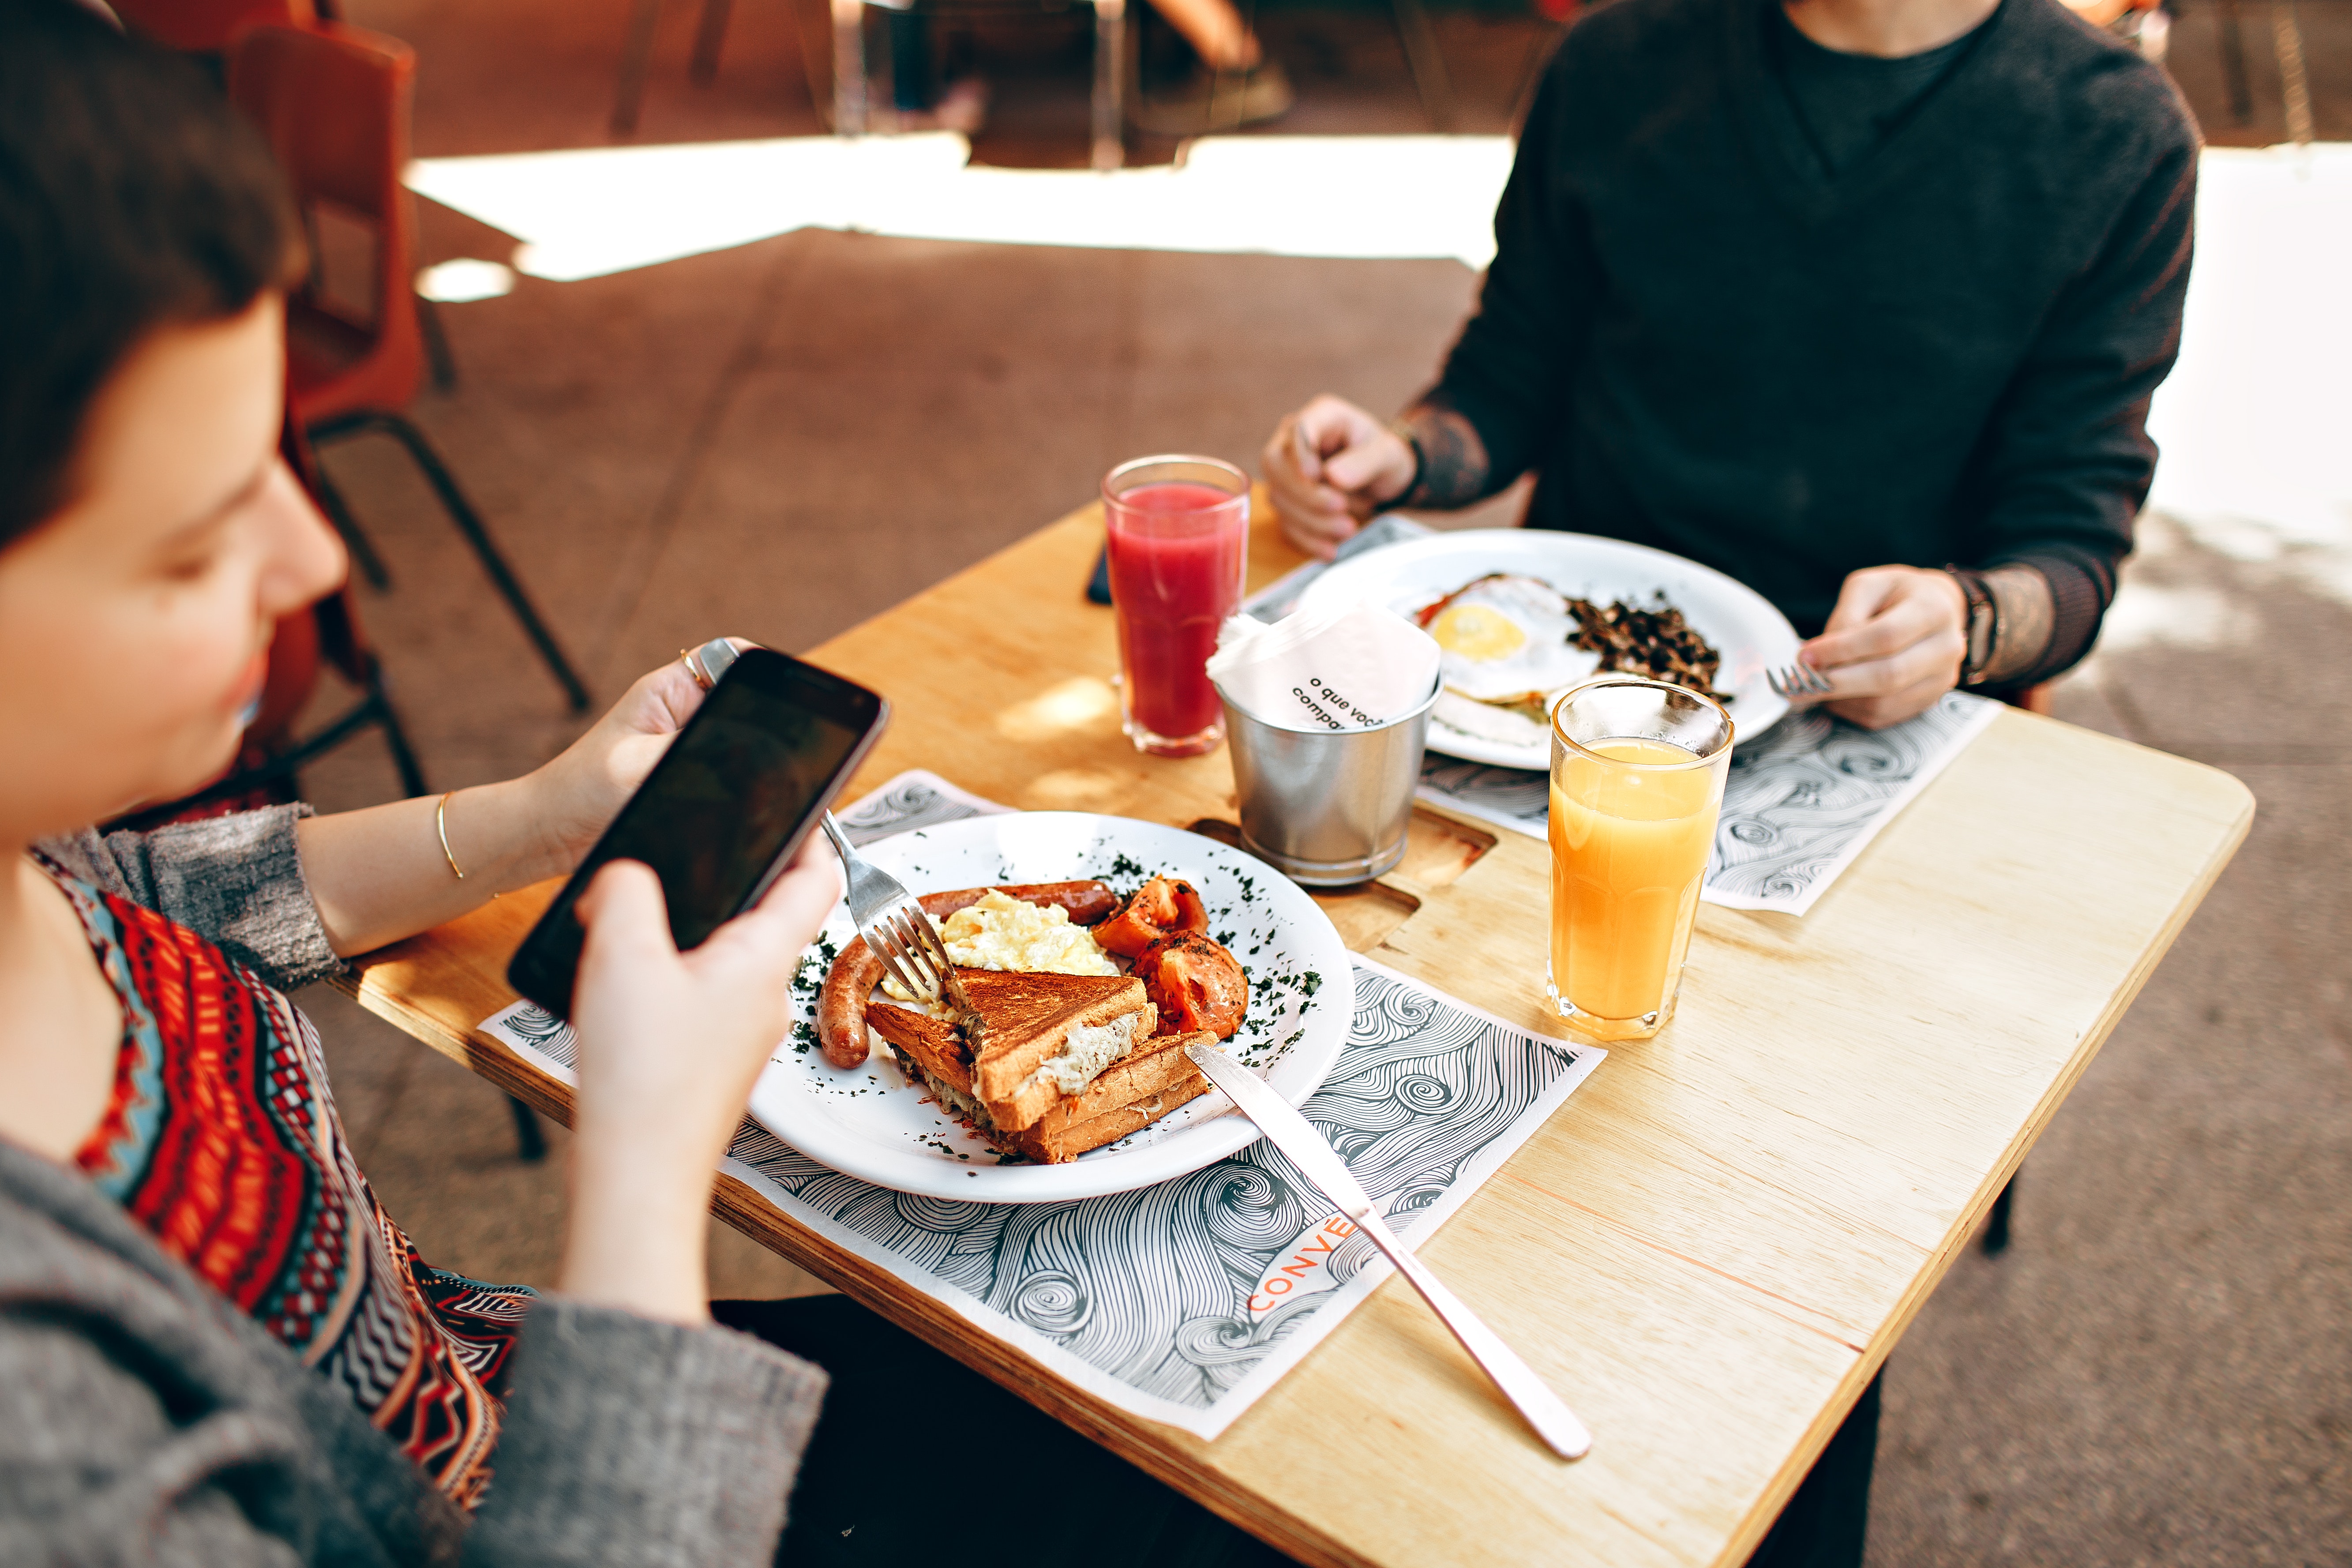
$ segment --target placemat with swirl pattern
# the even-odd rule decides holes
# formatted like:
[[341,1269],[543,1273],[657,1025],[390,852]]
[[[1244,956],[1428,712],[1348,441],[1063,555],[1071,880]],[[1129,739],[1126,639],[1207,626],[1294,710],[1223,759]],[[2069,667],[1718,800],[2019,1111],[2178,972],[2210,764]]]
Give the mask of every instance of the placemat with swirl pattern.
[[[1882,731],[1868,731],[1814,710],[1791,713],[1757,742],[1734,751],[1704,900],[1722,906],[1804,914],[1880,830],[1999,713],[2000,703],[1955,690],[1920,716]],[[1547,835],[1549,784],[1546,773],[1464,762],[1432,752],[1424,756],[1419,794],[1436,804],[1539,838]]]
[[[921,1290],[1052,1372],[1127,1412],[1213,1438],[1290,1370],[1391,1271],[1388,1262],[1328,1205],[1278,1152],[1262,1142],[1186,1177],[1139,1191],[1058,1205],[973,1205],[914,1196],[859,1182],[813,1162],[747,1121],[722,1165],[792,1218]],[[1414,1245],[1433,1232],[1554,1112],[1606,1054],[1596,1047],[1537,1036],[1387,968],[1357,960],[1357,1010],[1346,1050],[1304,1112],[1334,1144],[1397,1231]],[[841,815],[860,839],[993,807],[931,775],[903,774]],[[568,1026],[521,1003],[484,1023],[484,1030],[552,1074],[572,1081],[575,1047]]]

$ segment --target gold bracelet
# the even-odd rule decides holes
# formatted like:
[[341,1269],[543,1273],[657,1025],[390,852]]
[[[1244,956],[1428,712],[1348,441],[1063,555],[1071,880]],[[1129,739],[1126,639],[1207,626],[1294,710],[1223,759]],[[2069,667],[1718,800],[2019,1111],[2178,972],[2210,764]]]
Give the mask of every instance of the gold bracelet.
[[446,806],[455,791],[449,791],[441,795],[436,810],[436,832],[446,860],[453,873],[461,881],[466,880],[466,874],[456,861],[447,838],[446,821]]

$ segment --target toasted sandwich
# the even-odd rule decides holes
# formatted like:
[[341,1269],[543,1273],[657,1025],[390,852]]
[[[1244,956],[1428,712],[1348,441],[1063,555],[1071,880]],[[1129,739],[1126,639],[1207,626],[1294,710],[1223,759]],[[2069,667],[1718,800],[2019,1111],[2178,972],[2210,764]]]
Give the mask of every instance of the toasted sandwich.
[[1109,1067],[1154,1033],[1158,1015],[1142,981],[1127,975],[1077,976],[1045,973],[970,971],[959,975],[969,1011],[963,1020],[963,1036],[971,1051],[972,1095],[988,1108],[996,1125],[1010,1131],[1026,1128],[1057,1100],[1080,1093]]
[[959,970],[969,1011],[960,1019],[945,1019],[878,1002],[868,1006],[867,1022],[946,1104],[964,1115],[998,1147],[1046,1163],[1061,1163],[1137,1131],[1205,1091],[1207,1083],[1180,1047],[1196,1036],[1153,1036],[1157,1012],[1131,978]]

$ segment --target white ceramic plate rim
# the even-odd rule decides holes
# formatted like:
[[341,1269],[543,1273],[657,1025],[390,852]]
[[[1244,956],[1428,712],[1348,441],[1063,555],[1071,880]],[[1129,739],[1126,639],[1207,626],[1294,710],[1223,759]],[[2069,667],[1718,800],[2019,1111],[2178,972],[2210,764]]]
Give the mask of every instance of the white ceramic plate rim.
[[[1664,551],[1613,539],[1550,531],[1513,528],[1443,532],[1370,551],[1334,566],[1309,584],[1297,602],[1298,611],[1366,599],[1400,610],[1415,607],[1489,571],[1515,571],[1541,578],[1573,596],[1647,595],[1663,587],[1697,631],[1723,653],[1723,679],[1737,699],[1729,707],[1738,742],[1750,741],[1769,730],[1788,710],[1788,702],[1769,689],[1765,672],[1793,663],[1800,639],[1784,616],[1754,589],[1716,570]],[[1431,750],[1490,765],[1540,771],[1550,766],[1548,742],[1522,747],[1462,731],[1433,713],[1426,743]]]
[[[1213,931],[1223,915],[1217,890],[1230,878],[1249,877],[1297,964],[1322,976],[1318,989],[1250,1028],[1271,1037],[1294,1028],[1298,1036],[1262,1074],[1294,1106],[1319,1089],[1347,1042],[1354,1010],[1353,960],[1321,907],[1273,868],[1214,840],[1160,824],[1087,813],[1011,813],[983,816],[910,830],[864,847],[861,853],[917,892],[993,883],[1037,883],[1096,876],[1118,855],[1187,875],[1211,898]],[[807,1075],[836,1073],[814,1049],[772,1059],[753,1089],[751,1115],[790,1146],[836,1171],[894,1190],[953,1201],[1025,1203],[1066,1201],[1137,1189],[1191,1173],[1254,1142],[1258,1131],[1216,1089],[1173,1114],[1190,1121],[1136,1145],[1125,1141],[1061,1165],[963,1163],[917,1146],[898,1147],[847,1123],[805,1088]],[[844,1072],[879,1079],[883,1093],[919,1097],[878,1043],[869,1065]],[[917,865],[967,855],[984,858],[992,849],[1002,865],[1000,875],[916,870]],[[825,928],[837,942],[854,931],[845,906],[837,905]],[[794,1023],[807,1019],[814,998],[795,995]]]

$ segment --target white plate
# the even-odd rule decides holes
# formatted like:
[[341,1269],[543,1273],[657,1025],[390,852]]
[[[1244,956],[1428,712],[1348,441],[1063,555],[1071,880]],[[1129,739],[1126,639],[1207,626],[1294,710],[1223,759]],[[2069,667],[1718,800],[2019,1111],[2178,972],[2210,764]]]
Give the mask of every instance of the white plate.
[[[1353,1014],[1352,961],[1327,914],[1297,886],[1258,860],[1199,835],[1139,820],[1078,813],[1018,813],[986,816],[906,832],[865,847],[862,853],[916,893],[990,885],[1103,879],[1123,892],[1161,871],[1188,879],[1202,893],[1212,933],[1234,951],[1250,978],[1250,1004],[1243,1027],[1224,1045],[1297,1105],[1321,1085],[1348,1038]],[[751,1113],[785,1142],[823,1163],[869,1183],[935,1198],[1014,1203],[1061,1201],[1130,1190],[1186,1174],[1250,1144],[1257,1130],[1214,1090],[1129,1137],[1064,1164],[999,1163],[997,1152],[912,1086],[881,1041],[863,1067],[834,1068],[813,1042],[816,989],[829,959],[813,948],[795,986],[793,1038],[764,1070],[751,1099]],[[845,907],[837,907],[822,937],[836,949],[856,935]]]
[[[1720,573],[1668,552],[1619,541],[1550,531],[1517,528],[1460,531],[1371,550],[1332,567],[1308,586],[1297,604],[1300,611],[1368,600],[1409,615],[1486,574],[1503,572],[1537,577],[1572,597],[1646,601],[1660,590],[1722,657],[1717,683],[1735,696],[1728,708],[1740,742],[1759,736],[1787,712],[1788,702],[1769,689],[1765,672],[1794,663],[1800,638],[1785,617],[1756,591]],[[1517,745],[1459,730],[1433,713],[1426,744],[1434,751],[1493,765],[1541,771],[1549,768],[1549,737]]]

